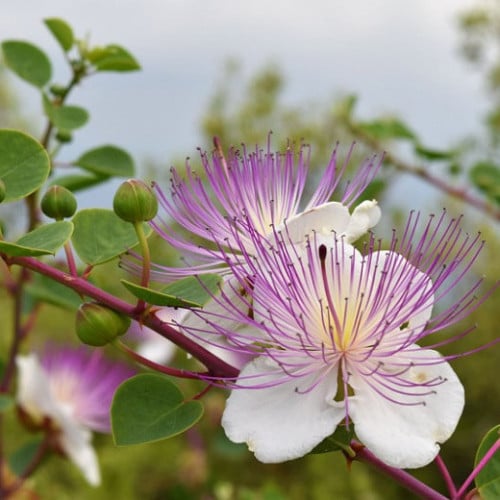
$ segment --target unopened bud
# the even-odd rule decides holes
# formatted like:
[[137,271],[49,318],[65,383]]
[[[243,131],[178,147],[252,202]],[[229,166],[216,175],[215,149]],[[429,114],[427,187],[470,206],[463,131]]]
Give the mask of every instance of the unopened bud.
[[58,84],[52,84],[49,89],[52,95],[53,95],[57,97],[63,97],[65,96],[67,92],[67,88],[62,85]]
[[55,137],[58,142],[63,143],[68,143],[72,141],[73,137],[71,133],[71,132],[64,130],[58,130]]
[[80,340],[85,344],[95,346],[101,346],[106,345],[125,333],[129,329],[131,321],[128,317],[122,315],[108,308],[97,303],[83,303],[79,308],[76,315],[76,332]]
[[158,210],[158,202],[156,197],[151,188],[142,181],[135,179],[130,179],[121,184],[114,197],[113,206],[115,213],[122,219],[128,222],[135,222],[148,221],[154,218]]
[[75,197],[72,192],[62,186],[54,185],[49,188],[41,200],[41,206],[43,213],[47,216],[56,220],[61,220],[73,216],[77,208],[77,202]]

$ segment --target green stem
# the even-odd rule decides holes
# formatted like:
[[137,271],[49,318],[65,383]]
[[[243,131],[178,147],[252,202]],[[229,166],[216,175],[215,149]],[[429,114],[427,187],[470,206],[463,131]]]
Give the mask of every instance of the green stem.
[[141,249],[143,266],[142,269],[141,286],[146,287],[149,285],[149,280],[151,263],[150,252],[148,243],[147,238],[144,231],[144,227],[142,222],[134,222],[134,227]]
[[[139,221],[134,222],[134,227],[139,243],[141,251],[142,257],[142,267],[141,286],[148,288],[149,283],[150,272],[151,262],[150,251],[147,239],[144,230],[143,222]],[[137,310],[142,312],[145,308],[145,304],[144,300],[139,299],[137,303]]]

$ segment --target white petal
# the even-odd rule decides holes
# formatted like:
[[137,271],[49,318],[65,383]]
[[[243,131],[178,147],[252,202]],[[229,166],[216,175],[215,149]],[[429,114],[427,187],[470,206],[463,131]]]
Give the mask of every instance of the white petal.
[[[300,378],[291,378],[282,384],[268,388],[234,389],[227,401],[222,420],[222,424],[229,439],[236,443],[245,442],[254,453],[257,459],[265,463],[276,463],[301,457],[310,451],[326,437],[333,433],[337,425],[346,416],[342,405],[332,406],[331,402],[336,392],[336,374],[333,373],[307,393],[298,393],[295,388],[306,389],[313,385],[316,374]],[[283,372],[277,370],[277,366],[267,358],[260,357],[248,364],[241,372],[239,383],[247,385],[269,382],[283,376]],[[266,373],[262,378],[245,380],[245,377]]]
[[310,235],[314,232],[324,235],[329,235],[333,232],[340,234],[344,232],[349,225],[350,216],[348,208],[340,203],[336,202],[329,202],[310,209],[295,216],[286,221],[286,232],[291,242],[296,243],[304,242],[306,235]]
[[50,389],[51,385],[48,377],[35,354],[21,355],[16,357],[16,362],[18,369],[18,378],[17,401],[20,406],[35,419],[41,419],[45,416],[54,418],[58,416],[60,412],[57,403],[54,399]]
[[[434,302],[433,285],[430,277],[416,268],[401,255],[394,252],[383,251],[372,253],[372,261],[380,260],[378,271],[373,277],[373,283],[368,285],[391,299],[391,303],[400,306],[396,307],[397,315],[392,318],[392,324],[397,328],[382,339],[381,349],[385,343],[397,341],[395,337],[400,337],[402,343],[406,343],[410,333],[414,337],[424,330],[427,323],[431,318]],[[408,320],[405,328],[401,328],[404,320]],[[391,272],[385,272],[386,267]],[[381,318],[374,318],[376,322]]]
[[376,201],[374,200],[370,201],[366,200],[356,207],[353,212],[347,227],[344,233],[349,244],[355,241],[365,234],[368,230],[376,225],[379,221],[381,217],[381,211]]
[[[176,345],[153,330],[144,326],[141,331],[141,339],[138,344],[137,351],[139,355],[156,363],[162,364],[166,364],[170,362],[175,354],[176,349]],[[165,307],[155,312],[156,316],[163,321],[169,323],[174,320],[178,321],[187,314],[187,309],[177,309],[170,307]]]
[[62,448],[70,459],[80,470],[89,483],[94,486],[98,486],[101,480],[98,462],[96,454],[91,444],[92,433],[89,430],[76,424],[68,417],[61,424],[62,429],[60,437],[60,443]]
[[174,355],[176,350],[176,345],[167,339],[158,334],[155,333],[155,336],[140,342],[137,351],[140,356],[159,364],[166,364],[170,362]]
[[[408,371],[408,379],[413,380],[429,380],[440,376],[447,381],[434,387],[435,393],[425,397],[425,405],[408,406],[391,402],[376,392],[363,380],[353,374],[350,384],[356,395],[349,399],[349,414],[355,425],[355,432],[364,445],[380,459],[388,465],[400,468],[416,468],[425,466],[435,458],[439,451],[439,444],[448,439],[454,431],[462,412],[464,404],[464,394],[463,387],[449,364],[444,362],[439,364],[426,366],[416,366]],[[414,352],[415,360],[435,359],[441,355],[434,351],[421,349]],[[416,396],[405,396],[404,402],[416,401]],[[403,396],[393,393],[394,398]]]

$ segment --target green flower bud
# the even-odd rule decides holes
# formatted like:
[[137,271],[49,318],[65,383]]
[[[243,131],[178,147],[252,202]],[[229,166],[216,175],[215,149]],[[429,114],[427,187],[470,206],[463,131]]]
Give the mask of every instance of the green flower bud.
[[152,190],[142,181],[135,179],[129,179],[123,183],[118,189],[114,197],[113,206],[115,213],[122,219],[128,222],[133,222],[148,221],[155,217],[158,210],[158,202],[156,197]]
[[47,190],[41,201],[41,206],[43,213],[47,216],[56,220],[61,220],[65,218],[73,216],[77,208],[77,202],[75,197],[72,192],[62,186],[54,185]]
[[56,136],[55,136],[57,141],[61,143],[68,143],[72,141],[73,137],[71,133],[71,132],[64,130],[58,130]]
[[5,184],[1,178],[0,181],[0,203],[3,202],[6,196],[6,188]]
[[131,319],[95,302],[81,304],[76,315],[76,332],[80,340],[85,344],[95,346],[101,346],[106,345],[125,333],[130,326]]
[[49,89],[52,95],[53,95],[57,97],[64,97],[67,92],[67,88],[62,85],[58,84],[52,84]]

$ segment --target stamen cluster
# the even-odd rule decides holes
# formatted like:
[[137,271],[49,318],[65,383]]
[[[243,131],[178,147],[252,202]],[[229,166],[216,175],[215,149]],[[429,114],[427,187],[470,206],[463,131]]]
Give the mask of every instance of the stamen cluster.
[[[198,256],[203,263],[182,269],[158,268],[158,277],[218,271],[225,277],[219,290],[202,310],[194,310],[172,324],[192,338],[218,352],[228,352],[228,358],[243,360],[239,377],[223,383],[232,389],[222,422],[229,439],[246,443],[260,461],[277,462],[303,456],[341,425],[354,426],[358,438],[383,461],[395,467],[421,467],[432,460],[455,429],[464,405],[464,389],[447,361],[456,356],[441,356],[435,349],[458,339],[454,337],[434,337],[438,332],[466,317],[481,302],[476,296],[482,279],[466,279],[483,245],[480,237],[463,233],[460,219],[450,219],[445,212],[422,223],[419,214],[412,211],[400,236],[395,232],[387,245],[370,232],[382,216],[376,201],[363,201],[352,212],[348,211],[378,170],[373,160],[364,164],[339,201],[327,201],[340,180],[336,172],[336,150],[313,197],[301,212],[299,207],[306,178],[305,148],[299,150],[297,168],[292,151],[274,155],[268,151],[239,155],[232,151],[227,161],[217,148],[210,163],[205,153],[201,158],[214,198],[189,168],[185,182],[174,169],[170,199],[158,189],[160,202],[169,218],[204,242],[199,246],[179,237],[164,218],[152,224],[157,233],[180,250]],[[364,236],[364,244],[355,246],[355,241]],[[426,348],[417,345],[426,338]]]

